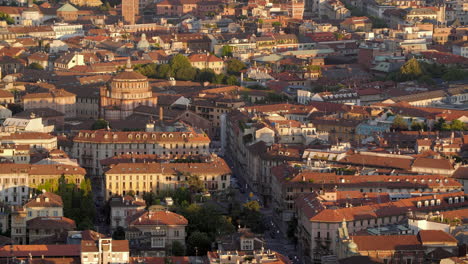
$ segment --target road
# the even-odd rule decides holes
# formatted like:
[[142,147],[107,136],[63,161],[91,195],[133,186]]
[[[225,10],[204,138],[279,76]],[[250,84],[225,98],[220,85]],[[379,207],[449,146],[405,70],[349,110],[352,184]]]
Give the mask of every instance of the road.
[[[282,230],[274,220],[273,215],[273,210],[270,208],[262,208],[260,210],[264,217],[265,227],[266,225],[267,229],[264,234],[267,249],[270,249],[280,253],[289,258],[295,264],[302,264],[298,255],[296,249],[295,245],[287,238],[286,230]],[[251,200],[250,193],[254,194],[253,198],[254,197],[260,197],[257,195],[247,186],[243,180],[235,175],[233,175],[234,181],[238,183],[238,190],[240,190],[236,192],[236,200],[242,204],[247,202]]]

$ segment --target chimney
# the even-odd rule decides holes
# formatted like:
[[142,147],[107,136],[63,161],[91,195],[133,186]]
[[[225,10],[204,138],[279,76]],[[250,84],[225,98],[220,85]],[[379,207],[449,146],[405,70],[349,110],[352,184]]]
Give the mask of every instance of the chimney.
[[159,120],[162,121],[163,121],[163,116],[164,118],[163,113],[163,109],[161,106],[159,109]]

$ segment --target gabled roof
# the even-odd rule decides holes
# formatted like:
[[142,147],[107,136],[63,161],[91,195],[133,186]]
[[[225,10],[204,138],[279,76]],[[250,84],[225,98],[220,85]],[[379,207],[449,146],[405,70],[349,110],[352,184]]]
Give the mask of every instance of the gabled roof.
[[57,10],[59,12],[77,12],[78,10],[78,9],[69,3],[66,3]]
[[63,207],[63,202],[61,197],[60,196],[50,192],[46,192],[42,194],[41,194],[34,198],[28,201],[24,206],[25,207]]

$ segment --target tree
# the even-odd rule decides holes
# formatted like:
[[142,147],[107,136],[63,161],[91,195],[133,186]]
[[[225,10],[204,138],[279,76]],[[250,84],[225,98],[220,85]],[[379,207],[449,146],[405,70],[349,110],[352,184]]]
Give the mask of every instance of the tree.
[[411,130],[416,131],[427,130],[427,129],[426,125],[422,122],[413,121],[411,124]]
[[216,80],[216,76],[215,72],[211,69],[204,69],[200,71],[199,71],[196,77],[196,80],[202,83],[207,82],[214,83]]
[[413,58],[409,60],[400,68],[400,73],[403,79],[406,80],[412,80],[416,79],[422,75],[423,75],[423,71],[421,66],[417,59]]
[[183,244],[178,241],[173,241],[171,247],[172,255],[175,256],[184,256],[185,254],[185,249],[183,245]]
[[453,81],[462,80],[466,78],[466,76],[467,72],[459,68],[451,67],[452,68],[448,68],[445,74],[443,74],[442,78],[446,81]]
[[252,211],[259,212],[260,208],[260,203],[259,205],[258,201],[251,201],[249,202],[248,202],[244,204],[243,205],[244,208]]
[[8,14],[4,13],[5,12],[0,12],[0,21],[6,21],[7,23],[7,24],[11,25],[15,23],[14,19]]
[[180,69],[192,68],[190,67],[192,67],[190,62],[187,57],[181,54],[177,54],[171,58],[169,64],[172,70],[177,73]]
[[277,21],[276,21],[272,23],[272,26],[275,27],[281,27],[281,22]]
[[433,129],[439,131],[441,131],[447,127],[447,126],[446,122],[444,118],[439,118],[437,122],[434,125]]
[[231,75],[227,76],[224,80],[224,83],[228,85],[239,85],[239,81],[238,80],[235,76]]
[[176,71],[175,78],[179,80],[183,80],[188,81],[188,80],[192,81],[195,80],[196,74],[197,74],[197,70],[194,68],[190,66],[189,67],[181,68]]
[[36,62],[31,63],[28,67],[30,69],[40,70],[44,70],[44,67],[40,64]]
[[391,128],[397,131],[407,130],[408,128],[407,122],[400,116],[396,116],[393,121]]
[[227,62],[227,73],[231,75],[234,75],[239,76],[241,71],[244,69],[248,68],[247,67],[243,62],[237,59],[232,59]]
[[114,231],[112,235],[112,239],[117,240],[125,240],[125,231],[123,227],[119,226],[118,226],[115,231]]
[[225,44],[222,48],[221,52],[221,56],[223,57],[227,56],[225,57],[232,57],[233,53],[233,49],[232,46],[226,45]]
[[453,120],[450,125],[450,130],[455,131],[463,131],[467,129],[467,127],[462,121],[458,120]]
[[162,64],[158,66],[157,69],[155,76],[157,78],[162,79],[166,79],[170,77],[174,77],[174,72],[169,64]]
[[211,250],[211,241],[209,237],[206,233],[195,231],[188,237],[187,242],[187,251],[188,255],[192,256],[196,255],[197,256],[201,256],[206,255],[207,251]]
[[98,119],[98,120],[94,122],[92,126],[92,130],[96,130],[103,129],[107,128],[107,127],[109,124],[106,120],[102,119]]
[[185,181],[188,186],[189,190],[193,193],[201,193],[205,191],[206,190],[205,187],[204,183],[200,178],[199,176],[190,174],[185,174],[186,179]]

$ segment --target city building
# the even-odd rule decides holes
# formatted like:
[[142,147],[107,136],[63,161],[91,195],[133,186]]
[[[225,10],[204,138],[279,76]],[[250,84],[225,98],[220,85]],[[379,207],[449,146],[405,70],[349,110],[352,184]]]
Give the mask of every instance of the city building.
[[109,85],[100,89],[100,99],[101,117],[107,120],[123,120],[133,113],[133,110],[140,105],[144,105],[154,107],[157,105],[157,98],[151,90],[147,77],[133,70],[130,60],[128,60],[125,70],[113,77]]

